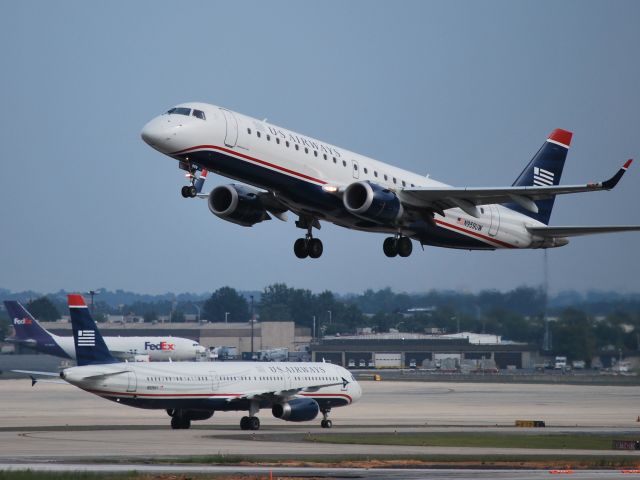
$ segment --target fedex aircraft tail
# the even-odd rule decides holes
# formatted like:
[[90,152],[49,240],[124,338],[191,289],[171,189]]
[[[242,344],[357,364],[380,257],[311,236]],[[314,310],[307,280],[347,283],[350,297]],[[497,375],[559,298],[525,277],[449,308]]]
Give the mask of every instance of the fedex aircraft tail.
[[112,363],[120,363],[111,354],[88,309],[82,296],[78,294],[68,294],[68,301],[73,332],[77,364],[78,366],[103,364]]
[[16,335],[10,340],[16,343],[23,344],[37,351],[63,357],[70,358],[56,340],[55,336],[42,327],[37,321],[26,309],[19,301],[8,300],[3,302],[11,320]]
[[[543,145],[515,181],[512,186],[550,186],[559,184],[572,137],[572,132],[556,128],[549,136]],[[506,207],[533,218],[547,225],[555,202],[555,196],[547,199],[535,201],[539,212],[534,213],[514,203],[505,204]]]

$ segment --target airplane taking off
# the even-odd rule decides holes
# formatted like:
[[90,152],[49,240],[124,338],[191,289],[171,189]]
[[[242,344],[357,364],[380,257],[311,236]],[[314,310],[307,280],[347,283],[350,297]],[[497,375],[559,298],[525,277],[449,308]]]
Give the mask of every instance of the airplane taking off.
[[[288,210],[299,216],[295,226],[307,230],[306,236],[295,241],[294,252],[298,258],[319,258],[323,253],[323,243],[313,235],[313,228],[319,229],[321,220],[351,229],[392,234],[383,242],[383,252],[389,257],[408,257],[412,251],[412,239],[423,245],[475,250],[550,248],[566,245],[571,236],[639,230],[640,226],[548,226],[556,195],[613,189],[633,161],[628,160],[613,177],[605,181],[578,185],[559,185],[572,134],[562,129],[554,130],[511,187],[453,187],[431,179],[229,110],[205,103],[184,103],[151,120],[141,131],[142,139],[154,149],[178,161],[191,183],[182,188],[182,196],[207,198],[210,211],[218,217],[242,226],[252,226],[274,216],[284,221]],[[244,183],[218,186],[207,195],[200,192],[208,170]]]
[[[197,342],[186,338],[169,336],[163,337],[150,337],[132,336],[128,337],[104,337],[107,346],[112,355],[122,360],[134,360],[139,356],[148,356],[150,361],[172,361],[193,360],[204,355],[206,349]],[[4,301],[5,308],[12,321],[15,332],[15,336],[4,339],[6,341],[25,346],[39,352],[65,358],[76,359],[73,337],[64,337],[48,332],[18,301]]]
[[171,418],[171,427],[175,429],[189,429],[192,420],[207,420],[217,411],[248,411],[250,415],[242,417],[240,427],[244,430],[259,430],[260,422],[256,415],[260,409],[269,408],[276,418],[291,422],[312,421],[322,412],[321,427],[332,428],[332,422],[327,418],[332,408],[350,405],[361,397],[361,388],[350,372],[339,366],[327,363],[275,362],[229,362],[121,363],[111,355],[81,295],[71,293],[68,297],[78,366],[65,369],[60,373],[13,370],[32,375],[33,385],[37,381],[33,375],[58,376],[67,382],[84,390],[115,402],[139,408],[166,410]]

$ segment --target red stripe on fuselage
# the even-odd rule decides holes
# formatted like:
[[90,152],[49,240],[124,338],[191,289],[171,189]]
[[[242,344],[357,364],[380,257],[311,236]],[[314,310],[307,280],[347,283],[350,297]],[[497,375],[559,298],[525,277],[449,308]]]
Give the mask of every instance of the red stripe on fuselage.
[[471,230],[468,230],[453,224],[448,223],[441,220],[435,219],[435,223],[457,230],[466,234],[471,234],[469,235],[475,236],[485,241],[498,244],[507,248],[518,248],[507,243],[484,235]]
[[178,155],[200,149],[212,149],[221,151],[233,155],[238,156],[245,159],[268,167],[273,168],[298,177],[318,183],[322,185],[326,184],[327,182],[305,174],[300,173],[282,166],[271,163],[248,155],[225,148],[212,145],[199,145],[175,152],[174,152],[169,155]]
[[[113,396],[136,397],[177,397],[181,398],[188,397],[200,398],[205,397],[241,397],[245,394],[235,393],[154,393],[124,392],[117,392],[91,389],[87,389],[88,392],[101,396]],[[352,399],[349,395],[343,394],[331,394],[327,393],[323,394],[312,394],[301,394],[302,396],[311,397],[343,397],[347,399],[352,403]]]
[[[243,158],[247,160],[279,170],[292,175],[324,185],[328,183],[327,182],[295,171],[248,155],[225,148],[214,145],[198,145],[174,152],[168,155],[178,155],[201,149],[211,149],[216,150]],[[507,243],[478,233],[474,231],[467,230],[458,226],[436,219],[436,223],[446,226],[467,234],[474,236],[483,240],[503,246],[506,248],[518,248]]]

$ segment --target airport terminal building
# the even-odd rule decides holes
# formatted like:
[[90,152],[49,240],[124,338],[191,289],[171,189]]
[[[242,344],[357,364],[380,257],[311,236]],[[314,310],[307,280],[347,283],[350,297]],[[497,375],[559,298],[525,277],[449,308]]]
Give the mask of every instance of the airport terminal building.
[[457,368],[465,364],[481,364],[492,365],[499,369],[511,369],[532,368],[539,360],[537,346],[505,341],[499,336],[463,332],[458,334],[439,335],[400,333],[326,337],[310,344],[311,356],[313,361],[329,361],[346,367],[405,368],[413,367],[420,368],[441,368],[447,365]]

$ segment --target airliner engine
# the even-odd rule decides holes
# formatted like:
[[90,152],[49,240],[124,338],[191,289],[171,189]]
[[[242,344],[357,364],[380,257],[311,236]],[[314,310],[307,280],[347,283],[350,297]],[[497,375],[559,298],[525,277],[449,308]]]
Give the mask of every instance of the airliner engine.
[[258,195],[258,190],[242,185],[231,184],[217,187],[210,192],[208,199],[208,207],[213,214],[227,221],[243,226],[252,226],[257,223],[271,219],[260,199]]
[[351,213],[361,218],[383,224],[396,223],[403,214],[403,208],[401,202],[394,192],[379,185],[366,181],[354,182],[346,188],[343,198],[343,202],[346,209]]
[[297,422],[308,421],[315,419],[319,412],[319,405],[314,399],[308,398],[297,398],[283,403],[277,404],[272,407],[272,414],[277,418],[287,421]]

